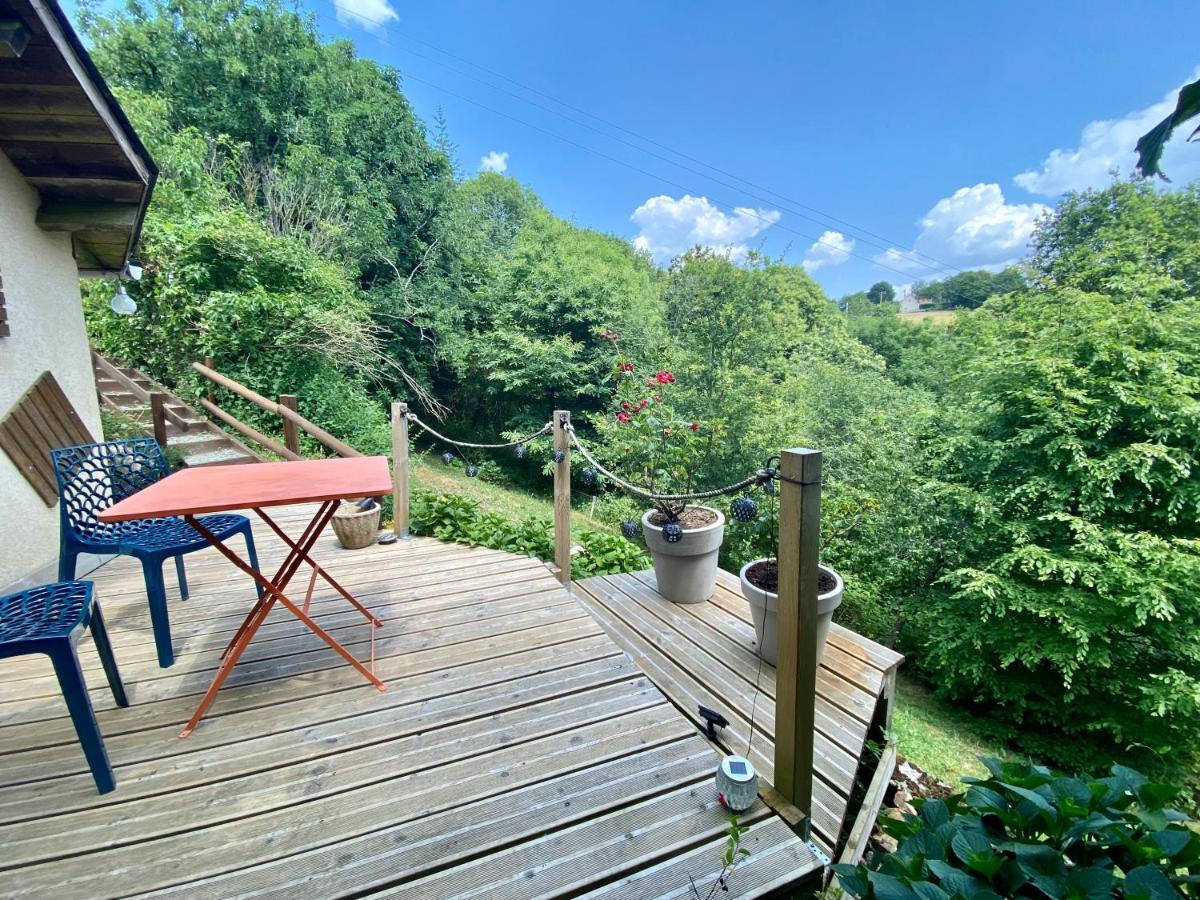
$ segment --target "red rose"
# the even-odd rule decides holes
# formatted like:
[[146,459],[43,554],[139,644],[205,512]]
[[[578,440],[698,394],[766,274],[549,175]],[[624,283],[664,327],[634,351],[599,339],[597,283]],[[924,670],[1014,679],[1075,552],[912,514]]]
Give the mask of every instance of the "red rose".
[[625,412],[621,412],[616,414],[616,418],[620,423],[625,424],[629,423],[632,420],[629,414]]
[[626,372],[632,372],[634,369],[634,365],[628,362],[621,365],[621,371]]
[[630,408],[630,403],[627,401],[622,401],[621,408],[627,412]]
[[693,432],[699,431],[701,425],[697,422],[693,422],[690,427]]
[[676,379],[674,375],[668,372],[664,374],[666,374],[666,379],[668,383],[674,383]]
[[653,387],[655,384],[655,380],[652,378],[648,379],[647,380],[647,386]]

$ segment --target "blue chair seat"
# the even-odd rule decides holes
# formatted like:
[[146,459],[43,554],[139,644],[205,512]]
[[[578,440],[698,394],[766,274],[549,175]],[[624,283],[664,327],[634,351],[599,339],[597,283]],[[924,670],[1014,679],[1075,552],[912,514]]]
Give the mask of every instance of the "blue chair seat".
[[52,662],[79,740],[99,791],[104,794],[115,789],[115,780],[94,712],[75,648],[84,629],[90,628],[111,690],[118,705],[124,707],[129,705],[119,674],[99,605],[95,602],[92,583],[73,581],[40,586],[0,598],[0,658],[37,653],[46,654]]
[[[59,581],[67,582],[75,579],[77,558],[81,552],[131,555],[142,563],[159,665],[165,669],[174,663],[163,569],[164,561],[174,558],[182,600],[187,600],[188,592],[183,556],[209,546],[204,537],[180,517],[159,518],[112,523],[99,522],[98,515],[111,506],[170,474],[165,454],[153,438],[139,438],[54,449],[50,450],[60,497],[60,540]],[[249,562],[256,570],[258,566],[251,525],[246,517],[233,514],[216,514],[197,517],[221,542],[237,534],[244,535]],[[263,588],[255,581],[255,588],[261,598]]]
[[[136,520],[114,523],[99,523],[87,539],[105,547],[119,545],[122,553],[131,554],[135,551],[154,552],[168,550],[185,553],[208,546],[207,540],[181,517]],[[244,530],[248,520],[244,516],[231,514],[197,516],[198,521],[218,538],[223,540]]]

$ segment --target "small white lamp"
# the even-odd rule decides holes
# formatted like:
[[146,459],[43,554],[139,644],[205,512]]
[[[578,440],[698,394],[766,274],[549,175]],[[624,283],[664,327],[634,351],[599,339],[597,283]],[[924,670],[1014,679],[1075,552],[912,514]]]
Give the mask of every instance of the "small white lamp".
[[757,800],[757,775],[752,763],[746,757],[738,755],[727,755],[722,760],[718,768],[715,779],[718,796],[723,805],[733,812],[741,812],[750,808]]
[[123,283],[119,283],[115,293],[110,304],[110,308],[115,314],[123,316],[130,316],[137,312],[137,303],[126,293]]

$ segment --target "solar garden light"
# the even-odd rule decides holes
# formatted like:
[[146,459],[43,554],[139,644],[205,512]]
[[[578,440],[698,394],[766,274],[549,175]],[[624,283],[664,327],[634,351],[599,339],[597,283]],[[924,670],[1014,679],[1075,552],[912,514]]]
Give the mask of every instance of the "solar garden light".
[[757,798],[758,777],[752,763],[745,757],[731,753],[722,759],[715,776],[715,783],[721,803],[732,812],[741,812],[750,808],[755,802]]

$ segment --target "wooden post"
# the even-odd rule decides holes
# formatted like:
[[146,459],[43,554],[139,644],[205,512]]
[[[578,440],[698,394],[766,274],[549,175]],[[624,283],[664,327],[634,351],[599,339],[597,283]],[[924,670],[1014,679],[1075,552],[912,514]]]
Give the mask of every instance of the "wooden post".
[[798,447],[781,453],[778,567],[777,676],[775,766],[775,787],[782,796],[806,815],[805,833],[811,820],[815,716],[816,640],[821,483],[821,452]]
[[[299,453],[298,429],[295,422],[285,417],[282,417],[284,444],[293,453]],[[278,401],[280,405],[298,413],[298,401],[295,395],[280,394]]]
[[558,569],[558,578],[565,586],[571,582],[571,505],[570,486],[571,478],[570,455],[570,436],[565,426],[570,424],[570,412],[565,410],[558,410],[553,413],[554,448],[563,452],[563,462],[554,464],[554,533],[555,563]]
[[391,406],[392,426],[393,480],[393,500],[394,504],[393,521],[393,533],[406,541],[409,537],[409,438],[408,405],[404,402],[393,402]]
[[[215,393],[213,384],[210,380],[206,385],[206,398],[211,403],[215,402]],[[212,356],[205,356],[203,362],[204,366],[210,370],[214,368],[214,361]]]
[[167,434],[165,410],[166,395],[160,392],[155,392],[150,395],[154,439],[165,450],[167,446]]

